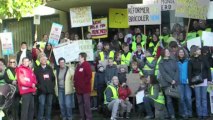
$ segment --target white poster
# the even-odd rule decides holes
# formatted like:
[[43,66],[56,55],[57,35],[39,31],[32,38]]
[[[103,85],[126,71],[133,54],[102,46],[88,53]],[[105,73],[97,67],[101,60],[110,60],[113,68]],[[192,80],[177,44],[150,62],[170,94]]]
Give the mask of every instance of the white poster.
[[2,47],[1,45],[2,49],[2,54],[5,55],[9,55],[14,54],[14,50],[12,38],[12,33],[10,32],[6,32],[4,33],[0,33],[0,37],[1,43]]
[[196,37],[196,38],[191,39],[187,41],[187,47],[189,51],[191,47],[191,46],[195,45],[199,47],[200,49],[201,47],[201,38],[200,37]]
[[143,89],[142,91],[139,91],[136,95],[136,104],[138,104],[143,103],[144,93]]
[[128,18],[129,25],[150,25],[161,24],[161,8],[160,4],[151,4],[147,5],[139,4],[128,4],[128,14],[129,20]]
[[40,15],[34,15],[34,23],[35,25],[39,25],[40,23]]
[[206,46],[213,47],[213,32],[209,32],[203,31],[202,34],[203,46]]
[[51,29],[48,42],[49,43],[54,46],[58,45],[60,38],[61,33],[63,26],[61,24],[53,23]]
[[70,8],[70,14],[71,22],[71,26],[72,28],[77,27],[89,26],[92,25],[92,15],[91,6],[86,6],[86,7]]
[[177,0],[143,0],[143,4],[161,4],[161,9],[162,11],[175,10],[175,1]]
[[211,1],[209,5],[207,16],[207,19],[213,19],[213,1]]
[[70,42],[59,44],[58,46],[54,47],[53,51],[54,53],[55,59],[57,62],[60,57],[61,57],[65,58],[66,62],[69,62],[78,61],[79,54],[80,52],[84,52],[87,53],[87,61],[93,61],[94,59],[93,49],[92,40],[79,40],[71,42]]

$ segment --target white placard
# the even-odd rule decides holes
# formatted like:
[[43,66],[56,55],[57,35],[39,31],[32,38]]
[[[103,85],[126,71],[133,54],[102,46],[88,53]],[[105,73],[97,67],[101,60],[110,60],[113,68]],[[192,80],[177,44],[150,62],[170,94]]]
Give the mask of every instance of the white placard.
[[144,94],[144,90],[140,91],[136,94],[136,104],[144,103],[143,102]]
[[201,47],[201,38],[200,37],[196,37],[196,38],[191,39],[187,41],[187,47],[189,51],[191,47],[191,46],[195,45],[199,47],[200,49]]
[[207,16],[207,19],[213,19],[213,1],[211,1],[209,5]]
[[143,0],[143,4],[161,4],[161,9],[162,11],[175,10],[175,1],[177,0]]
[[91,6],[86,6],[86,7],[70,8],[70,14],[71,22],[71,26],[72,28],[77,27],[89,26],[92,25],[92,17]]
[[213,47],[213,32],[209,32],[203,31],[202,34],[203,46],[206,46]]
[[5,55],[9,55],[14,54],[14,50],[12,38],[12,33],[10,32],[6,32],[4,33],[0,33],[0,37],[2,50],[2,54]]
[[34,15],[34,23],[35,25],[39,25],[40,23],[40,15]]
[[160,4],[151,4],[147,5],[139,4],[128,4],[128,14],[129,20],[128,18],[129,25],[150,25],[161,24],[161,8]]

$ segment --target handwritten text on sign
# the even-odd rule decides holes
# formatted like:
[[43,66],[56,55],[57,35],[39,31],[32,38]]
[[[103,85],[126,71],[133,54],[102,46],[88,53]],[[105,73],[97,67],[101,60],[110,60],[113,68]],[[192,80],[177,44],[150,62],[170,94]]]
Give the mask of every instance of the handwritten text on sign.
[[107,18],[102,18],[98,19],[93,19],[93,25],[89,27],[89,31],[91,32],[92,38],[96,39],[97,38],[106,38],[108,34],[108,32],[107,27],[108,29],[107,24]]
[[175,16],[178,17],[190,18],[197,19],[206,19],[209,5],[209,0],[176,0],[176,5]]
[[175,10],[175,1],[177,0],[143,0],[143,4],[147,4],[145,5],[150,4],[161,4],[161,10],[164,11],[171,10]]
[[128,13],[129,21],[129,25],[146,25],[157,24],[161,24],[161,9],[160,4],[152,4],[148,5],[138,4],[128,4]]

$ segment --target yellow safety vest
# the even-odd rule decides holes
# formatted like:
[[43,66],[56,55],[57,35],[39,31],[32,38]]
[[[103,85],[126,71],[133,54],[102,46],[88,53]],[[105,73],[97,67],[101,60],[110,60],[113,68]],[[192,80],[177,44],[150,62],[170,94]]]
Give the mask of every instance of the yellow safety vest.
[[132,55],[129,51],[126,57],[124,54],[122,54],[121,59],[121,65],[128,65],[129,66]]
[[157,76],[159,72],[159,64],[161,60],[161,56],[160,56],[157,61],[157,63],[155,69],[155,75]]
[[154,47],[154,49],[152,55],[155,56],[157,55],[157,50],[160,45],[160,43],[159,41],[155,47],[153,42],[150,42],[149,44],[149,48]]
[[[158,99],[155,99],[151,98],[156,102],[161,104],[165,104],[165,99],[163,93],[161,92],[163,91],[159,92],[159,94],[157,98]],[[155,87],[151,86],[151,95],[154,95],[154,88]]]
[[40,49],[45,49],[46,43],[47,42],[42,41],[38,42],[40,43],[39,46],[40,44]]
[[[38,60],[35,61],[35,62],[38,67],[40,65],[40,61]],[[50,61],[48,59],[47,61],[47,65],[50,65]]]
[[187,34],[187,38],[185,39],[189,40],[195,38],[196,38],[197,34],[196,32],[190,32]]
[[[146,58],[149,63],[152,63],[155,58],[153,57],[148,57]],[[149,67],[149,66],[145,64],[144,68],[142,69],[145,70],[153,70],[153,69]]]
[[[106,60],[105,59],[104,52],[102,51],[103,52],[99,52],[101,62],[102,61]],[[114,60],[114,52],[112,51],[110,51],[109,56],[109,58],[113,58]]]
[[13,74],[10,69],[6,69],[8,70],[6,71],[9,79],[13,81],[17,80],[16,79],[16,75],[13,75]]
[[[132,47],[132,51],[136,51],[137,47],[136,39],[136,35],[134,35],[133,38]],[[142,35],[141,44],[142,47],[144,48],[147,40],[147,36],[146,35]]]
[[[198,30],[197,33],[201,38],[202,34],[203,30]],[[205,31],[207,32],[211,32],[211,28],[206,28]]]
[[167,34],[169,35],[161,36],[159,36],[159,39],[162,40],[163,38],[164,42],[169,43],[171,41],[168,41],[168,40],[171,35]]
[[104,104],[107,104],[108,103],[106,99],[106,91],[109,87],[111,89],[113,96],[110,98],[114,99],[118,99],[118,89],[117,89],[113,86],[112,85],[108,85],[105,91],[104,92]]

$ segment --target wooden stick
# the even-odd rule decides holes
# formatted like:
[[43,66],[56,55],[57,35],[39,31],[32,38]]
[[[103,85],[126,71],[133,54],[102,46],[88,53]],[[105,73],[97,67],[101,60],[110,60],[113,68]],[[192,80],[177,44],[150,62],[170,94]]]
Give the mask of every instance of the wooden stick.
[[191,19],[192,18],[189,18],[188,23],[186,34],[185,38],[185,42],[187,39],[186,39],[188,34],[190,25]]
[[51,49],[51,51],[49,57],[48,56],[49,60],[50,60],[53,50],[53,46]]
[[82,36],[82,40],[84,40],[84,34],[83,27],[81,27]]
[[[144,25],[144,35],[146,35],[146,25]],[[146,42],[145,44],[145,48],[144,48],[146,52]],[[146,41],[147,43],[147,40]]]
[[35,26],[35,30],[34,41],[37,41],[37,29],[38,29],[36,24]]
[[161,27],[161,23],[160,25],[160,37],[161,35],[162,30]]

